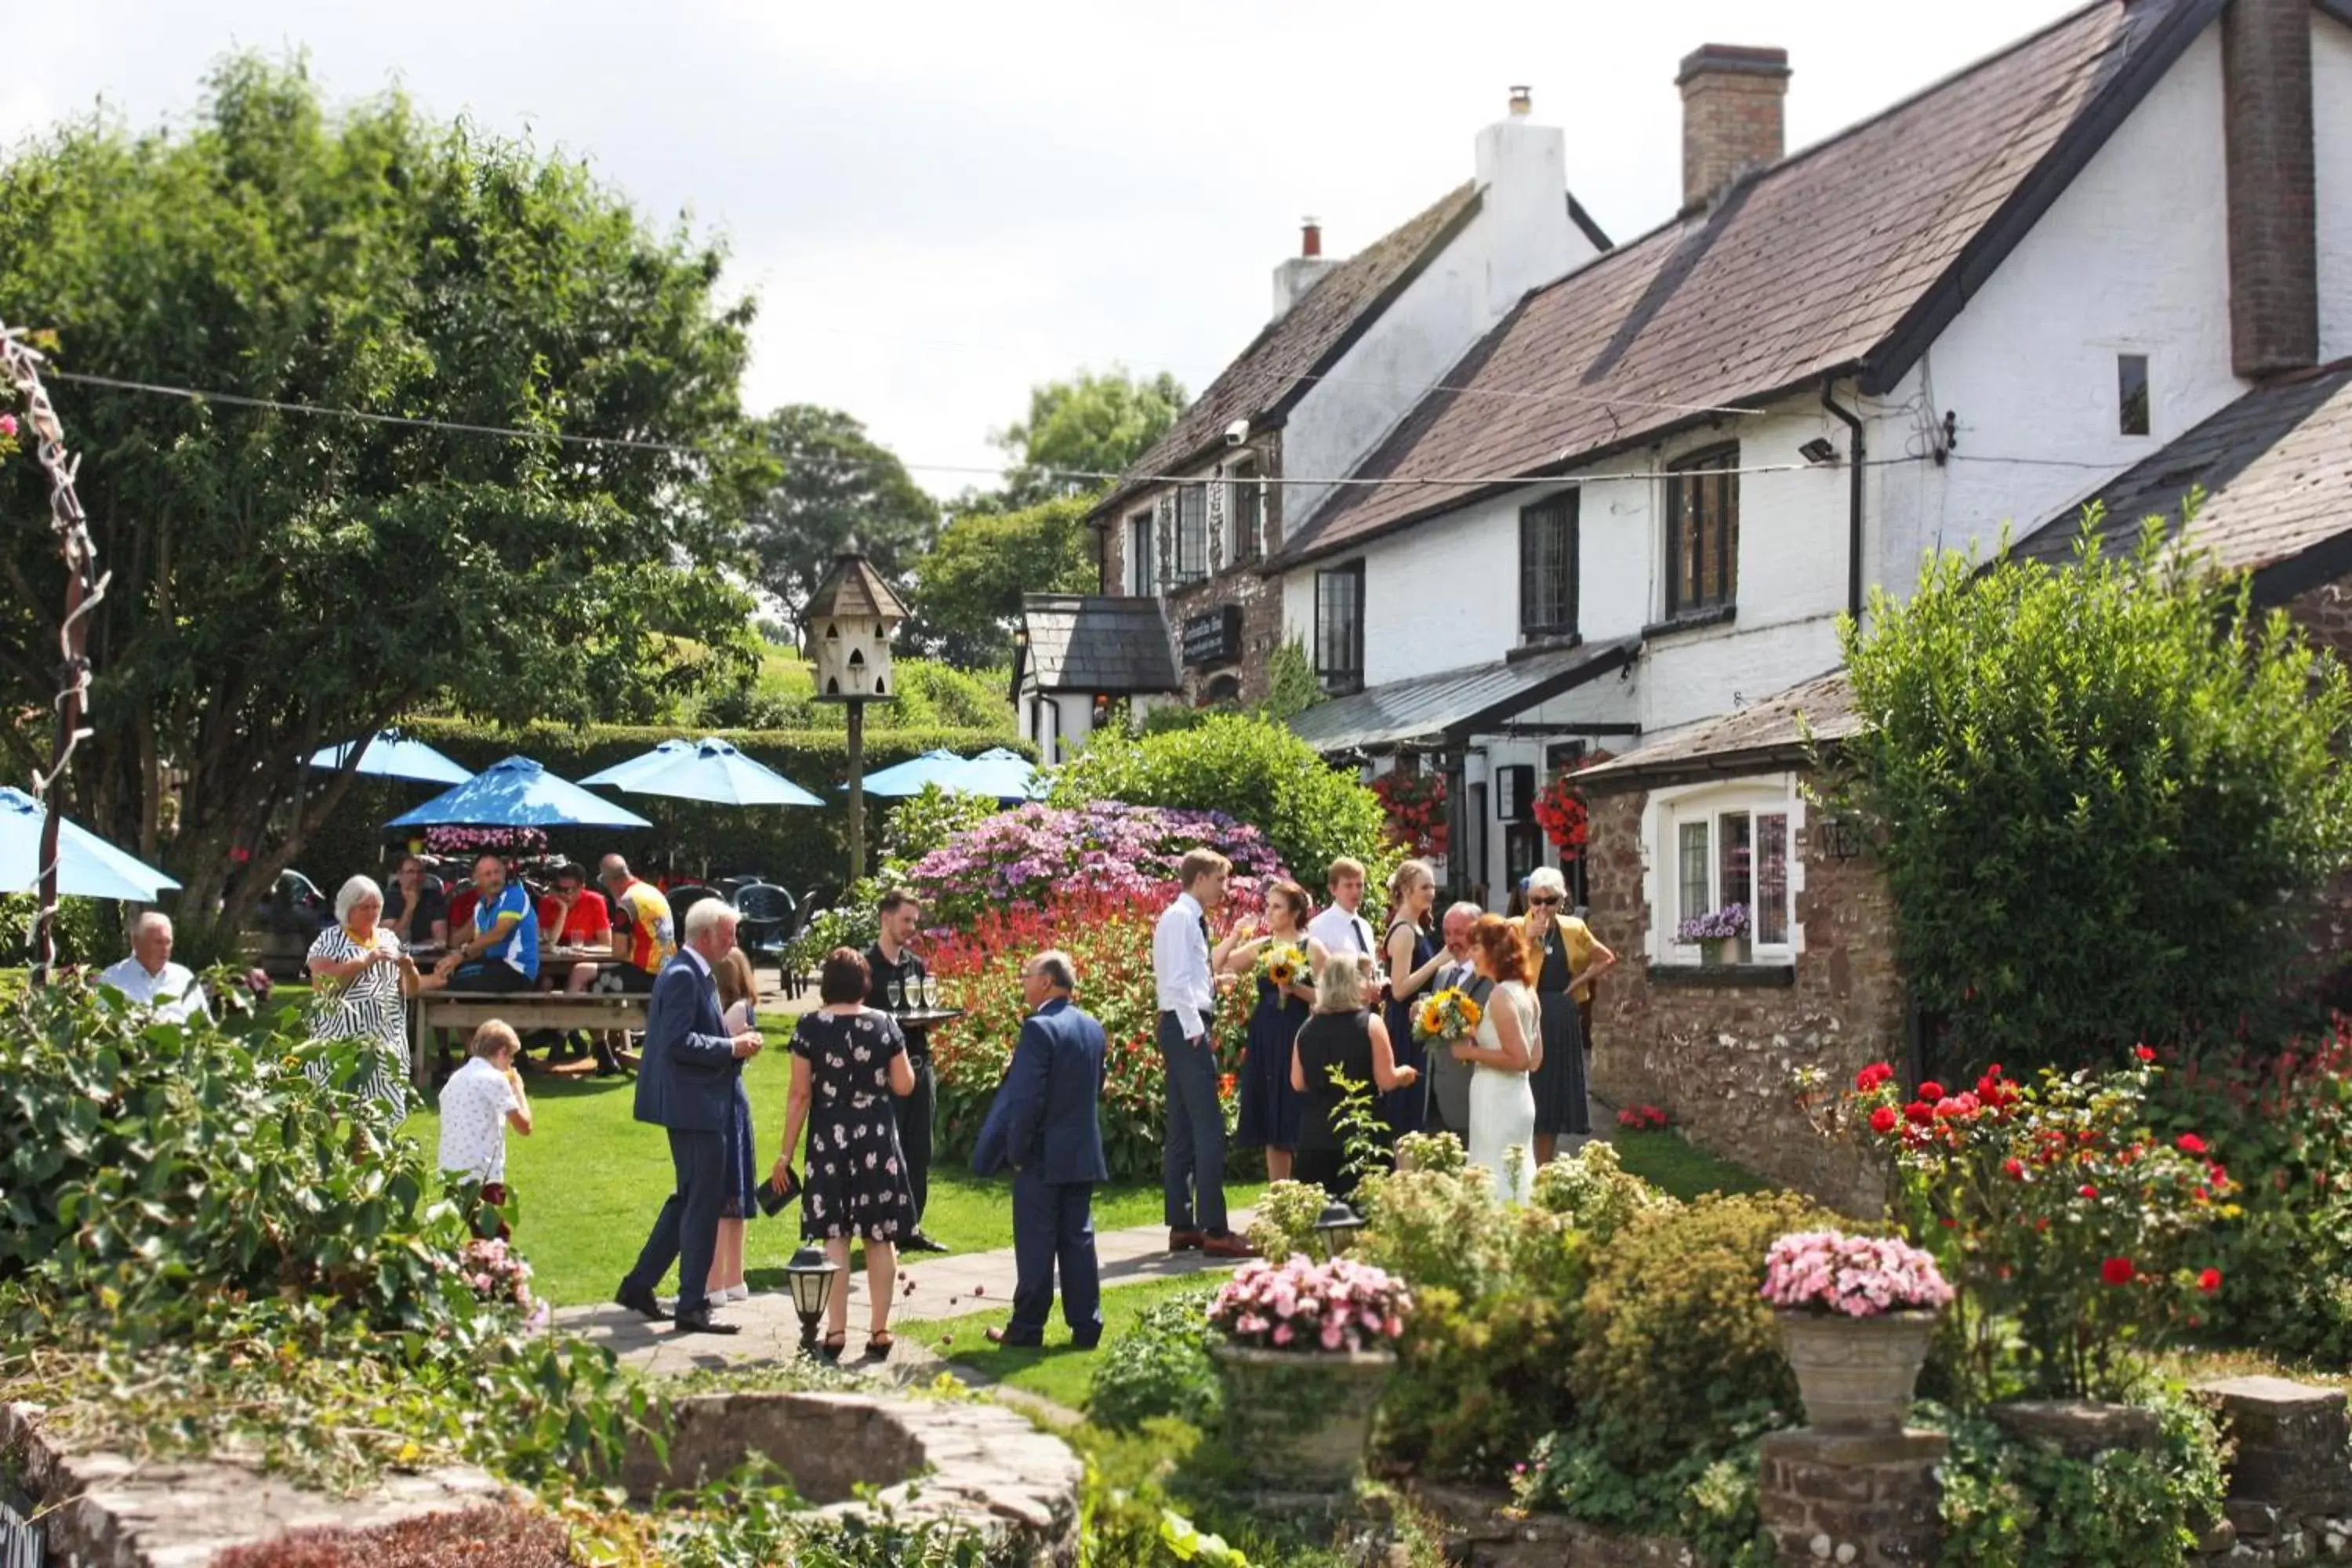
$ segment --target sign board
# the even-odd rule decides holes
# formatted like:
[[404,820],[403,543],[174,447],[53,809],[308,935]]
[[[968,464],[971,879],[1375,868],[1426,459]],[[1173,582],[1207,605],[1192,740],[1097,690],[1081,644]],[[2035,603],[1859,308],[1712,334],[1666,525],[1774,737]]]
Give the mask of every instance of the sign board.
[[1183,664],[1188,668],[1238,661],[1241,654],[1241,611],[1238,605],[1224,605],[1185,619],[1181,624],[1180,641]]

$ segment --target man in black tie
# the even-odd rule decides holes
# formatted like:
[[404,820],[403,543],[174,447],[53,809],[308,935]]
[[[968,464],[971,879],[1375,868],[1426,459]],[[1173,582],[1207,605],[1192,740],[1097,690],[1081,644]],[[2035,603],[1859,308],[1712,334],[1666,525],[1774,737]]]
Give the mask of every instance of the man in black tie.
[[1365,953],[1378,963],[1377,949],[1370,922],[1359,912],[1367,882],[1363,865],[1349,857],[1334,860],[1326,876],[1331,904],[1317,914],[1309,923],[1307,935],[1322,942],[1328,952]]
[[693,905],[686,917],[686,944],[659,973],[651,995],[635,1091],[635,1119],[667,1128],[674,1172],[674,1191],[664,1203],[636,1265],[620,1284],[617,1303],[656,1321],[670,1317],[657,1304],[654,1291],[673,1263],[679,1266],[680,1287],[674,1321],[679,1332],[737,1333],[738,1327],[713,1321],[706,1295],[727,1183],[724,1130],[733,1116],[735,1085],[744,1061],[762,1048],[757,1031],[728,1035],[718,1001],[712,965],[734,947],[738,917],[735,909],[714,898]]
[[[1450,963],[1437,973],[1433,990],[1457,989],[1483,1008],[1494,984],[1478,974],[1470,959],[1469,932],[1485,910],[1476,902],[1462,901],[1451,906],[1444,914],[1442,929]],[[1450,1051],[1433,1049],[1426,1053],[1423,1069],[1430,1086],[1433,1130],[1444,1130],[1467,1142],[1471,1065],[1454,1060]]]

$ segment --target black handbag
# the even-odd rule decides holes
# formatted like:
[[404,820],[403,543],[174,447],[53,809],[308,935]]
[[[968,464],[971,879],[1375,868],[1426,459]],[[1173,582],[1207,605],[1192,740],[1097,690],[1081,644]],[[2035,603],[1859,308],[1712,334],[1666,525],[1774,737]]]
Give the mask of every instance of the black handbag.
[[784,1181],[780,1188],[772,1174],[755,1189],[755,1200],[764,1215],[773,1216],[800,1196],[803,1184],[788,1164],[784,1173]]

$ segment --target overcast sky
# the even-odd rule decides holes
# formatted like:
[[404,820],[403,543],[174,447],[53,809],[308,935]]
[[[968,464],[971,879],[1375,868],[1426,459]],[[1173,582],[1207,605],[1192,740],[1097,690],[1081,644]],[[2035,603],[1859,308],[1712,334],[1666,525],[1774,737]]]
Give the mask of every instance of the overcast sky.
[[1612,238],[1628,238],[1668,217],[1679,201],[1678,58],[1702,41],[1781,46],[1790,50],[1790,146],[1818,140],[2074,8],[2063,0],[1990,0],[1930,8],[1870,0],[1664,0],[1650,5],[1339,3],[793,4],[693,0],[623,6],[602,0],[412,0],[397,6],[272,0],[74,0],[13,11],[0,95],[0,138],[13,142],[103,100],[139,127],[194,111],[205,66],[230,48],[306,49],[331,97],[365,96],[397,81],[429,107],[583,157],[648,215],[718,231],[733,258],[730,285],[759,298],[749,405],[808,401],[848,409],[943,494],[975,479],[955,468],[994,464],[989,432],[1022,416],[1030,385],[1086,365],[1172,371],[1196,393],[1265,321],[1273,265],[1295,250],[1302,215],[1322,218],[1328,255],[1350,253],[1471,174],[1474,132],[1502,114],[1509,84],[1532,83],[1537,119],[1566,128],[1570,186]]

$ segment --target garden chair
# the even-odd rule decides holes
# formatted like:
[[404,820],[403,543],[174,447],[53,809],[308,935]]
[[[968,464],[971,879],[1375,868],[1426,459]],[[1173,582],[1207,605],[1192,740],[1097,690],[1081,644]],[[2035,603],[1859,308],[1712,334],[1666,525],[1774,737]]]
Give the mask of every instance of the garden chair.
[[754,880],[734,891],[732,901],[741,916],[737,942],[756,964],[773,963],[781,970],[784,967],[784,947],[794,929],[795,902],[785,889]]
[[686,914],[695,904],[721,897],[717,890],[709,887],[698,884],[683,884],[667,889],[666,896],[673,917],[674,928],[682,942],[685,930]]

